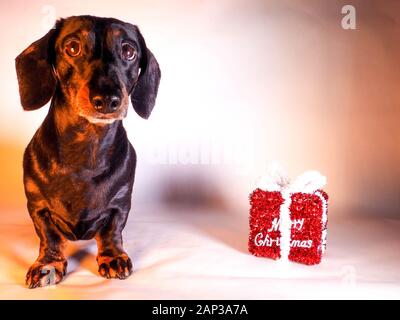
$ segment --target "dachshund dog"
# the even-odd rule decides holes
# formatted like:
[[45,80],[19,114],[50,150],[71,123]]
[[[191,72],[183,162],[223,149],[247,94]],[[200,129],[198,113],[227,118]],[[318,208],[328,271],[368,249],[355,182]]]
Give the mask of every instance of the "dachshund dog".
[[133,108],[143,118],[148,119],[155,103],[161,74],[156,58],[147,47],[144,39],[137,26],[116,19],[87,16],[75,16],[64,19],[60,19],[46,35],[32,44],[16,58],[16,67],[21,103],[25,110],[36,110],[52,100],[47,116],[25,150],[23,162],[25,191],[29,213],[40,241],[39,256],[27,272],[26,283],[30,289],[60,282],[66,273],[67,261],[63,251],[67,241],[96,239],[98,247],[97,261],[100,275],[107,278],[125,279],[132,273],[132,262],[123,248],[122,232],[130,210],[136,163],[136,155],[122,124],[122,119],[126,116],[130,97]]

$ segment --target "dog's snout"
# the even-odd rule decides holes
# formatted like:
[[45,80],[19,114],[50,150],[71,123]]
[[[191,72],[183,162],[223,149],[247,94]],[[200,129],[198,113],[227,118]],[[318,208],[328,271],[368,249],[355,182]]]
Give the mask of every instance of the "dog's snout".
[[99,112],[104,113],[112,113],[114,112],[120,107],[121,103],[121,99],[118,97],[114,95],[110,96],[103,96],[97,95],[92,98],[92,104],[95,109]]

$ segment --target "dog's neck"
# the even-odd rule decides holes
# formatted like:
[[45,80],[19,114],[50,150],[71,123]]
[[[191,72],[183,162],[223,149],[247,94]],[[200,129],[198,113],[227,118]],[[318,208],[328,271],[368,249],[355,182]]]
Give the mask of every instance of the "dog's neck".
[[53,132],[56,136],[58,144],[58,155],[61,163],[72,164],[83,166],[96,167],[107,161],[108,156],[114,147],[117,134],[122,124],[120,120],[114,122],[109,124],[94,124],[82,117],[76,114],[73,107],[53,99],[48,116],[48,122],[53,124],[54,128]]

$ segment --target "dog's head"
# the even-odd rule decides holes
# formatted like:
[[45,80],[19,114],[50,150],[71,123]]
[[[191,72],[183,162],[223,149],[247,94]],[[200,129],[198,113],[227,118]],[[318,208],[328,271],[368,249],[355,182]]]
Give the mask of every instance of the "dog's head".
[[54,27],[42,38],[33,43],[16,58],[16,66],[21,102],[24,110],[35,110],[46,104],[53,96],[55,92],[59,93],[69,107],[73,108],[76,113],[93,123],[109,123],[126,117],[129,100],[129,95],[135,111],[143,118],[148,118],[154,106],[161,74],[157,61],[151,51],[146,47],[146,43],[137,26],[110,18],[101,18],[89,16],[78,16],[59,20]]

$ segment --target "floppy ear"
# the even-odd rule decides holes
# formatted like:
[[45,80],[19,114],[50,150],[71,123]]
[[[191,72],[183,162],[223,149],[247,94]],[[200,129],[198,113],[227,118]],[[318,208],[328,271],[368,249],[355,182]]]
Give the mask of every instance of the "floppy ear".
[[52,67],[51,54],[54,50],[53,45],[53,40],[56,29],[51,29],[45,36],[33,43],[27,48],[15,59],[21,104],[25,110],[35,110],[45,105],[50,100],[54,93],[56,86],[56,79],[54,75]]
[[140,64],[141,71],[137,82],[131,94],[131,102],[136,112],[143,118],[147,119],[150,115],[155,104],[157,94],[161,76],[161,72],[157,61],[151,51],[147,47],[143,37],[138,29],[137,30],[142,54]]

